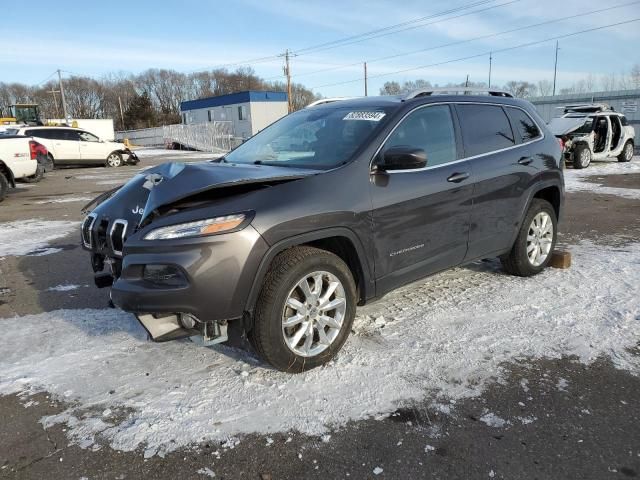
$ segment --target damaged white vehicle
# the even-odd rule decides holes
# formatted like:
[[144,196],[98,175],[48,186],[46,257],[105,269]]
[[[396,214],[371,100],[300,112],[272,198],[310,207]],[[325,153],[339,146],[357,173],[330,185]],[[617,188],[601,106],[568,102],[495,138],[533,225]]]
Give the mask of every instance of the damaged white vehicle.
[[565,160],[573,164],[574,168],[579,169],[586,168],[594,160],[602,160],[616,157],[621,162],[628,162],[633,158],[635,141],[635,131],[623,114],[614,111],[610,106],[603,104],[588,104],[584,105],[565,105],[563,116],[551,120],[549,127],[553,134],[562,141]]

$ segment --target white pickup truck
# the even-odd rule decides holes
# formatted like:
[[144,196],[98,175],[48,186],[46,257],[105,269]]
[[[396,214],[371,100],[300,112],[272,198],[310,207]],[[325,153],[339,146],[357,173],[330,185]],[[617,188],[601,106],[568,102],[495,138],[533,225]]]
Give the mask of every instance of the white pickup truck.
[[10,186],[14,188],[16,179],[23,179],[27,181],[39,181],[43,176],[45,169],[44,163],[47,159],[47,152],[45,147],[29,137],[17,135],[0,135],[0,202],[4,199]]

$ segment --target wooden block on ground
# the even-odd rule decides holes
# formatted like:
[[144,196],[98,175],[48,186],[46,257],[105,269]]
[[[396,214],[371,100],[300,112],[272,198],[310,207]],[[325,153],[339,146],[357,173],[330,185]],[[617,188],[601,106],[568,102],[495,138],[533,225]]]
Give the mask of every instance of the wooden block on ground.
[[569,268],[571,265],[571,256],[570,252],[563,250],[554,250],[551,257],[550,266],[554,268],[565,269]]

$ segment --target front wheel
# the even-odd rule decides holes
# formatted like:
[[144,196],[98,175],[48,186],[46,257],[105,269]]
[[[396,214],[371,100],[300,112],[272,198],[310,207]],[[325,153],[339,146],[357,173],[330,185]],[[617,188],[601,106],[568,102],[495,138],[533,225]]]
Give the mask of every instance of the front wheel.
[[587,145],[577,145],[574,150],[573,155],[573,167],[576,169],[580,169],[587,168],[591,161],[591,152]]
[[549,202],[541,199],[534,198],[522,224],[515,242],[510,252],[501,258],[502,265],[508,273],[518,276],[532,276],[540,272],[549,265],[557,237],[557,220],[555,210]]
[[116,152],[112,152],[107,158],[105,165],[107,167],[120,167],[122,164],[122,155]]
[[249,338],[257,353],[265,360],[279,370],[294,373],[302,372],[324,364],[331,360],[342,347],[350,331],[355,315],[357,299],[355,282],[347,265],[338,256],[326,251],[307,246],[288,249],[275,258],[267,274],[256,306],[254,326],[249,333]]
[[630,162],[633,156],[634,150],[633,144],[631,141],[627,141],[621,153],[618,157],[618,161],[621,162]]

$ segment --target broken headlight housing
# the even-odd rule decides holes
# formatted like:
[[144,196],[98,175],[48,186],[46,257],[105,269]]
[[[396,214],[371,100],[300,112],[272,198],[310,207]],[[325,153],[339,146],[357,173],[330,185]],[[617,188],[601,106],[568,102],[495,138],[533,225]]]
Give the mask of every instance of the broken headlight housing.
[[162,240],[188,238],[212,235],[237,230],[244,222],[246,226],[247,215],[243,214],[236,214],[189,222],[157,228],[151,231],[144,236],[144,240]]

